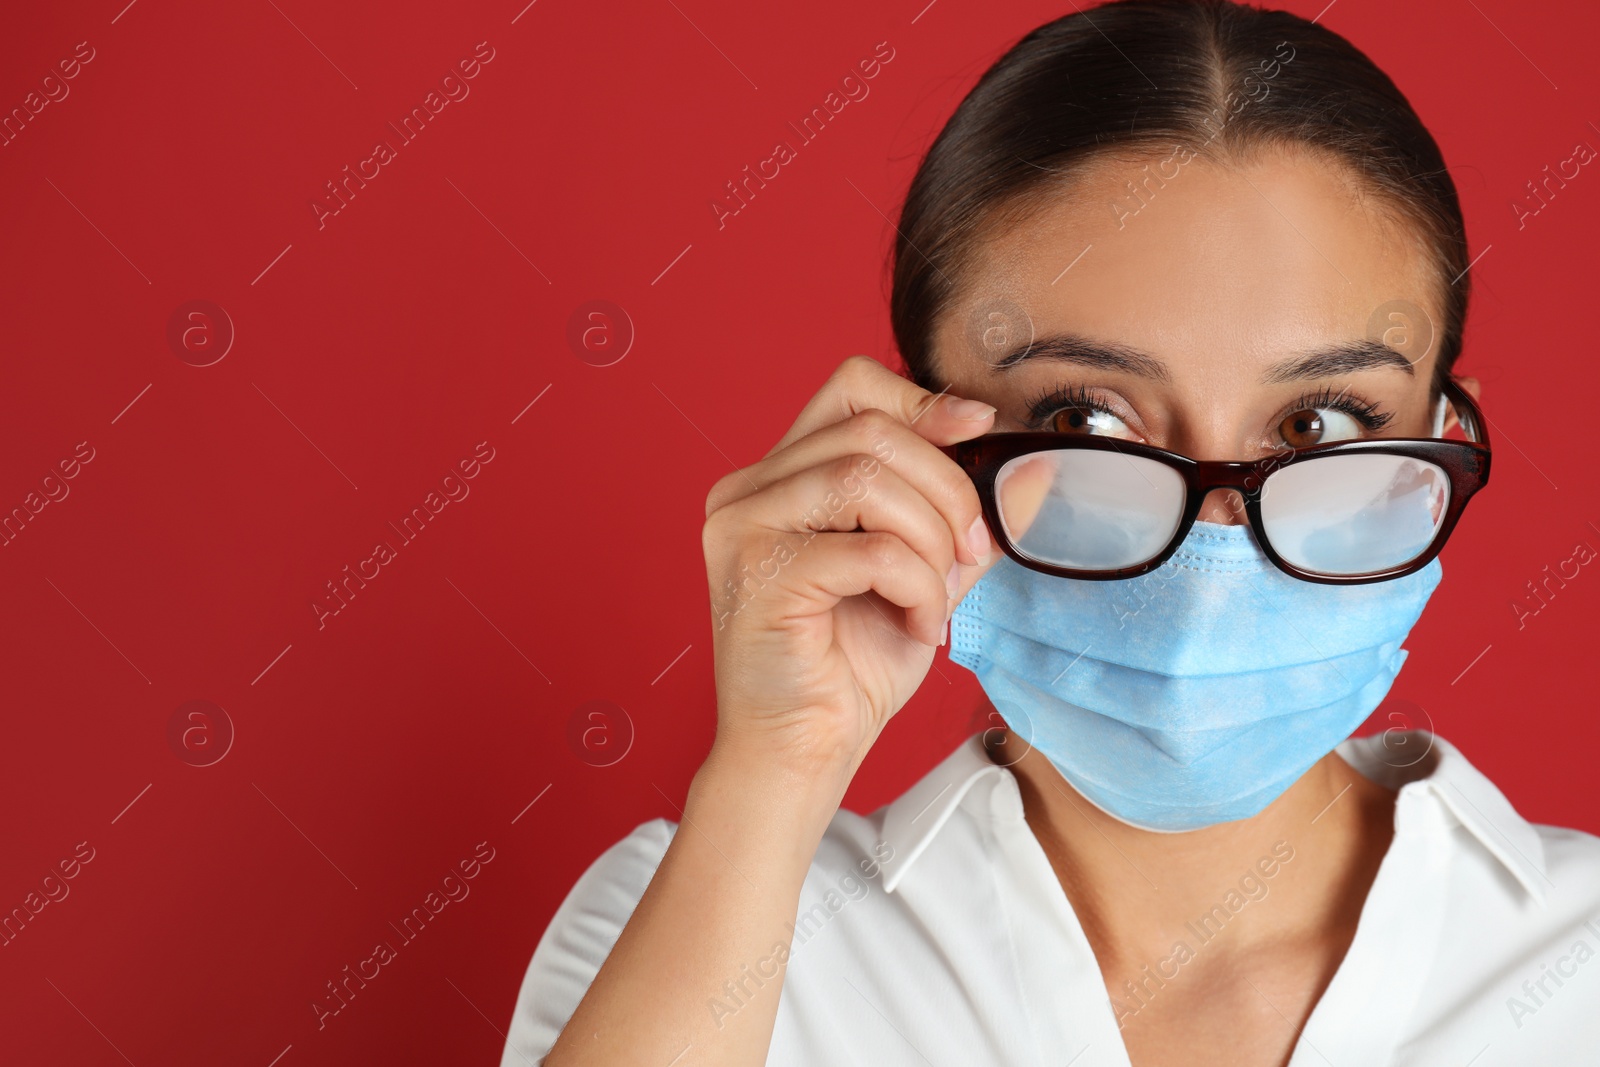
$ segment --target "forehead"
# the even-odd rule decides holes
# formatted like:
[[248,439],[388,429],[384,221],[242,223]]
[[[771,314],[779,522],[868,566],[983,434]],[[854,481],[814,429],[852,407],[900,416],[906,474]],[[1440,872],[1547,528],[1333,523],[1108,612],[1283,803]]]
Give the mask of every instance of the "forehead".
[[[995,217],[962,274],[957,298],[941,317],[934,342],[940,368],[951,379],[981,369],[988,355],[970,343],[985,322],[1025,315],[1036,335],[1067,330],[1097,339],[1112,339],[1159,356],[1177,368],[1202,366],[1243,371],[1334,339],[1362,338],[1396,301],[1412,304],[1433,323],[1439,323],[1438,280],[1418,229],[1362,186],[1345,166],[1315,153],[1269,149],[1245,160],[1228,161],[1160,147],[1148,155],[1097,159],[1061,185],[1005,218]],[[1439,342],[1434,328],[1428,351],[1406,353],[1419,367]]]

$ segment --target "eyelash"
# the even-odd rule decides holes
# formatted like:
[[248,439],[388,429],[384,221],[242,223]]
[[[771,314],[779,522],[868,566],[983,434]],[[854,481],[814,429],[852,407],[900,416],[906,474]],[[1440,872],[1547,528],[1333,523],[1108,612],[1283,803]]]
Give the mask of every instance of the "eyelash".
[[1030,429],[1039,429],[1054,414],[1063,408],[1072,407],[1089,408],[1121,418],[1105,401],[1101,393],[1089,391],[1081,385],[1059,387],[1053,390],[1047,389],[1024,402],[1029,416],[1027,424]]
[[[1039,430],[1048,419],[1063,408],[1078,407],[1090,409],[1122,418],[1100,393],[1075,385],[1042,392],[1025,401],[1029,417],[1027,424],[1031,429]],[[1343,390],[1336,393],[1326,386],[1316,393],[1303,395],[1287,408],[1285,413],[1314,408],[1337,410],[1349,415],[1370,431],[1380,430],[1394,419],[1393,413],[1381,411],[1378,407]]]
[[1342,389],[1336,394],[1327,386],[1314,395],[1306,395],[1295,401],[1288,411],[1296,411],[1308,408],[1329,408],[1343,412],[1354,418],[1370,431],[1380,430],[1393,420],[1393,413],[1381,411],[1378,407]]

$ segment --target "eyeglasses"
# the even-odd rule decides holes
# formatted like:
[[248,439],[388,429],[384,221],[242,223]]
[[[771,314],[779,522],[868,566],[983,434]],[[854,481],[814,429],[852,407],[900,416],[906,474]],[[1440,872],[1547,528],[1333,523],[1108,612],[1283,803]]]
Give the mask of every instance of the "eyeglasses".
[[[1030,569],[1055,576],[1087,580],[1129,579],[1156,569],[1175,552],[1189,532],[1209,491],[1221,488],[1240,490],[1248,522],[1263,553],[1281,570],[1299,579],[1326,584],[1360,584],[1396,579],[1419,570],[1438,555],[1472,495],[1488,483],[1491,454],[1482,411],[1452,377],[1441,385],[1467,440],[1386,438],[1355,440],[1284,450],[1255,461],[1202,461],[1149,445],[1110,437],[1042,431],[992,433],[945,449],[976,484],[987,525],[1007,557]],[[1443,430],[1442,406],[1435,419],[1435,435]]]

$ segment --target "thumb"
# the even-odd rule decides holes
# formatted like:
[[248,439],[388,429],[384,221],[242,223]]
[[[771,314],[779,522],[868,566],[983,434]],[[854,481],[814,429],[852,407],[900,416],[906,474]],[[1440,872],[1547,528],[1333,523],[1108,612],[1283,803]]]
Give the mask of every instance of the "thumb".
[[925,394],[908,417],[908,424],[927,440],[936,445],[946,445],[972,438],[991,431],[993,427],[996,408],[984,402],[947,393],[930,396]]

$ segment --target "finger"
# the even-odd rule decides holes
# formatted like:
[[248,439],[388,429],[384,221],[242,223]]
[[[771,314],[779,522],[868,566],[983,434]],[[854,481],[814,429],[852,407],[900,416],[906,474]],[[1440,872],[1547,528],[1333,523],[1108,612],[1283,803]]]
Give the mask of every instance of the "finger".
[[903,424],[914,427],[920,435],[937,445],[951,444],[987,430],[992,424],[993,406],[948,395],[931,393],[869,357],[857,355],[845,359],[803,409],[790,429],[769,452],[769,456],[822,427],[845,420],[864,410],[875,408],[888,412]]
[[1005,527],[1015,542],[1020,542],[1031,528],[1051,490],[1058,480],[1057,453],[1040,453],[1008,464],[1005,480],[996,486],[997,508],[1004,517]]
[[751,496],[804,470],[829,465],[844,456],[858,456],[860,476],[873,479],[878,468],[887,467],[921,494],[944,520],[955,560],[974,567],[989,556],[992,546],[981,515],[980,499],[970,477],[944,452],[887,412],[870,408],[837,423],[827,425],[757,463],[719,481],[708,496],[708,512]]
[[813,598],[816,614],[830,609],[846,597],[860,595],[870,590],[905,611],[904,628],[910,637],[926,645],[937,646],[943,636],[948,598],[943,577],[918,556],[910,546],[893,533],[878,531],[819,534],[796,564],[789,588]]
[[803,555],[821,533],[865,531],[895,534],[946,583],[947,595],[953,595],[960,579],[946,521],[923,494],[893,471],[881,465],[870,479],[862,475],[860,467],[877,462],[870,456],[844,455],[792,474],[767,489],[723,507],[711,521],[741,543],[758,546],[768,575],[774,566],[766,559]]

